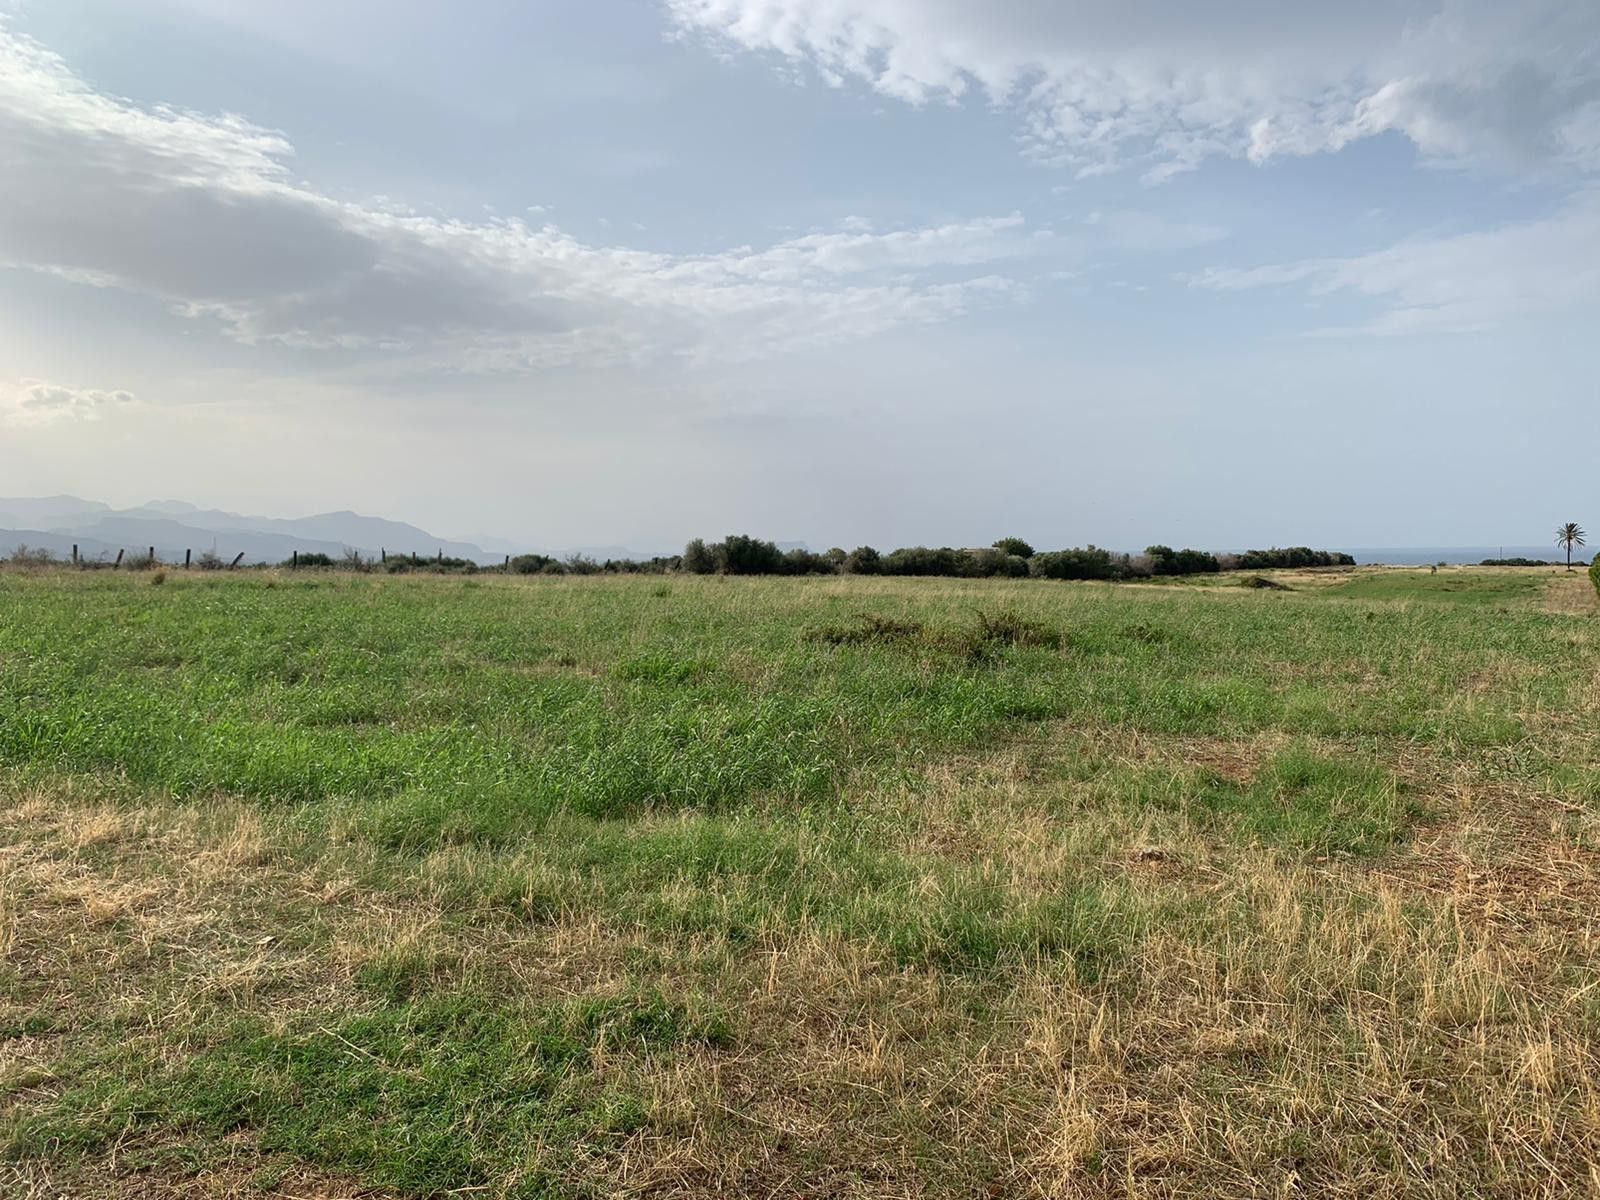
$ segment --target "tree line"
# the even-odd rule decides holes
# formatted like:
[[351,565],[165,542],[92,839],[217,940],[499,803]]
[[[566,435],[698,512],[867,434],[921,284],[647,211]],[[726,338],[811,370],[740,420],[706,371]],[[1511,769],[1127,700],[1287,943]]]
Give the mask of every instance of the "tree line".
[[1252,550],[1237,555],[1153,545],[1141,554],[1118,553],[1094,545],[1039,552],[1021,538],[1002,538],[989,547],[969,548],[914,546],[883,553],[868,545],[848,551],[838,547],[822,553],[801,549],[781,550],[775,543],[745,535],[733,535],[713,544],[695,538],[677,558],[674,569],[695,574],[775,575],[849,574],[853,575],[1042,578],[1065,580],[1119,580],[1278,568],[1355,566],[1355,559],[1346,553],[1299,547]]
[[[774,542],[738,533],[715,542],[694,538],[679,555],[599,561],[579,554],[563,558],[542,554],[509,555],[501,564],[485,566],[468,559],[439,555],[389,554],[373,559],[353,550],[337,557],[315,552],[299,553],[277,565],[289,569],[329,569],[396,574],[408,573],[554,575],[632,574],[933,576],[959,578],[1028,578],[1113,581],[1277,568],[1353,566],[1356,561],[1346,553],[1294,547],[1219,554],[1154,544],[1141,554],[1120,553],[1093,546],[1039,552],[1021,538],[1003,538],[988,547],[965,548],[913,546],[882,553],[870,546],[819,552],[796,548],[784,550]],[[162,564],[152,553],[112,563],[77,561],[79,567],[153,568]],[[12,560],[15,565],[43,566],[56,561],[49,552],[19,547]],[[194,559],[197,569],[214,570],[236,565],[208,551]]]

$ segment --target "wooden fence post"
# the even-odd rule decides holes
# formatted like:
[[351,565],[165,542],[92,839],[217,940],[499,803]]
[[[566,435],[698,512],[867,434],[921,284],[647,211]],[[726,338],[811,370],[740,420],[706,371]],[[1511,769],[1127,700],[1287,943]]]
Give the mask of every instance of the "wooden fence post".
[[386,548],[380,548],[380,562],[386,565],[387,559]]
[[147,564],[153,567],[156,562],[155,546],[150,546],[148,550],[148,555]]
[[298,549],[292,551],[291,569],[297,569],[298,565]]
[[124,556],[124,549],[119,548],[115,561],[113,565],[113,569],[119,568]]
[[75,543],[72,547],[72,561],[74,565],[80,565],[79,550],[79,546]]
[[190,569],[192,553],[192,548],[186,549],[184,567],[185,570]]
[[230,570],[237,568],[245,555],[245,552],[240,551],[232,561],[230,565]]

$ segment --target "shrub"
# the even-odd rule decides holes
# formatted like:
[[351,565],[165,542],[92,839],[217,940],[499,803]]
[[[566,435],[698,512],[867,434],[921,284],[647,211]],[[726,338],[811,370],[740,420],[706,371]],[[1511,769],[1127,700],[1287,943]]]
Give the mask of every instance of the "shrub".
[[1156,545],[1148,548],[1145,553],[1150,562],[1151,573],[1157,576],[1175,576],[1218,572],[1222,568],[1216,556],[1206,552],[1189,549],[1175,551],[1168,546]]
[[308,552],[293,556],[280,563],[280,567],[292,567],[296,565],[302,568],[330,568],[336,565],[335,560],[327,554],[319,552]]
[[523,554],[512,557],[508,565],[510,572],[514,574],[531,575],[540,573],[549,565],[556,561],[549,556],[541,554]]
[[958,576],[966,573],[963,569],[963,552],[948,547],[932,548],[920,546],[897,549],[881,559],[881,573],[886,575],[909,576]]
[[1303,546],[1284,549],[1274,548],[1267,550],[1249,550],[1238,556],[1238,567],[1247,570],[1339,566],[1356,566],[1354,558],[1346,553],[1314,550]]
[[855,619],[854,624],[826,626],[815,630],[807,635],[810,640],[831,645],[891,644],[904,642],[923,637],[926,628],[921,621],[895,619],[864,614]]
[[1061,580],[1108,580],[1126,577],[1130,572],[1127,556],[1113,556],[1109,551],[1092,546],[1037,554],[1030,561],[1030,572],[1038,577]]
[[22,567],[41,567],[53,564],[55,559],[51,551],[45,548],[30,548],[25,544],[17,546],[10,560],[11,565]]
[[785,574],[791,575],[836,574],[836,567],[828,556],[801,549],[795,549],[783,554],[782,567]]
[[1588,569],[1589,576],[1596,590],[1597,594],[1600,594],[1600,555],[1598,553]]
[[847,554],[843,563],[843,569],[846,573],[861,575],[875,575],[881,573],[882,565],[881,557],[876,549],[870,546],[860,546]]
[[978,641],[988,645],[1012,645],[1030,647],[1060,647],[1064,642],[1064,635],[1058,630],[1010,611],[1004,611],[991,615],[980,611],[976,614],[978,621]]
[[1009,555],[1019,557],[1026,560],[1034,556],[1034,548],[1023,539],[1015,537],[1004,537],[993,543],[993,548]]
[[716,556],[703,539],[695,538],[688,543],[680,560],[680,569],[689,573],[705,575],[715,573],[717,566]]
[[476,574],[481,569],[477,563],[468,559],[446,556],[424,557],[395,554],[380,565],[381,569],[391,574],[422,572],[445,574]]
[[221,570],[227,565],[223,558],[213,550],[204,550],[194,560],[195,566],[202,570]]
[[728,574],[743,575],[776,574],[784,571],[784,555],[773,542],[761,540],[747,535],[730,535],[713,549],[719,568]]

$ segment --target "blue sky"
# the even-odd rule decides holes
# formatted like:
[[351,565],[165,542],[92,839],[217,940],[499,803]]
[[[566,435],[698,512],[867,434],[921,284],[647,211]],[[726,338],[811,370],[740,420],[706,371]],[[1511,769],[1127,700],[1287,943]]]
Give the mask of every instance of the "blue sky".
[[818,544],[984,543],[1014,531],[1044,544],[1528,544],[1600,502],[1583,460],[1595,441],[1600,238],[1600,8],[1555,0],[1186,5],[1175,0],[478,0],[470,4],[216,0],[0,0],[0,494],[75,492],[122,503],[165,497],[284,515],[346,507],[409,519],[446,533],[659,547],[738,529]]

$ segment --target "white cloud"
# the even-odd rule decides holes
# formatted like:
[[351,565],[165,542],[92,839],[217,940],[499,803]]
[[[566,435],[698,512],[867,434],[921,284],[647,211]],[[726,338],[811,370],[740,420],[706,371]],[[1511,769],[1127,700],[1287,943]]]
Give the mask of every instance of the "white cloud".
[[311,348],[407,352],[452,369],[526,369],[573,362],[741,358],[875,335],[897,326],[947,320],[978,304],[1023,291],[990,267],[1048,249],[1048,237],[1029,235],[1020,216],[952,222],[932,229],[816,233],[770,246],[695,257],[585,244],[554,227],[505,218],[471,222],[424,216],[382,197],[366,205],[337,200],[290,176],[293,147],[285,136],[233,115],[213,116],[139,105],[93,91],[52,52],[8,30],[0,20],[0,264],[155,297],[188,317],[215,320],[234,339]]
[[37,379],[24,379],[14,383],[0,383],[0,424],[23,427],[98,420],[103,412],[135,404],[137,399],[129,392],[76,388]]
[[663,0],[678,30],[710,37],[719,47],[773,53],[792,63],[810,62],[830,83],[854,79],[911,104],[960,99],[975,91],[1022,110],[1024,142],[1033,155],[1093,173],[1137,161],[1157,180],[1215,155],[1264,159],[1334,150],[1360,138],[1396,130],[1430,157],[1451,161],[1562,162],[1593,170],[1600,159],[1600,6],[1586,0],[1354,0],[1338,4],[1245,0],[1200,4],[1187,0]]
[[1118,210],[1091,213],[1085,222],[1101,232],[1109,244],[1120,249],[1151,253],[1177,251],[1215,243],[1229,237],[1228,230],[1218,226],[1173,220],[1154,213],[1137,210]]
[[1561,211],[1544,219],[1451,236],[1411,239],[1375,252],[1344,258],[1324,258],[1245,269],[1214,269],[1188,278],[1191,285],[1221,291],[1300,286],[1313,296],[1347,295],[1367,299],[1379,308],[1377,315],[1349,326],[1319,329],[1318,333],[1400,334],[1481,331],[1529,316],[1553,313],[1600,302],[1600,188],[1580,192]]

